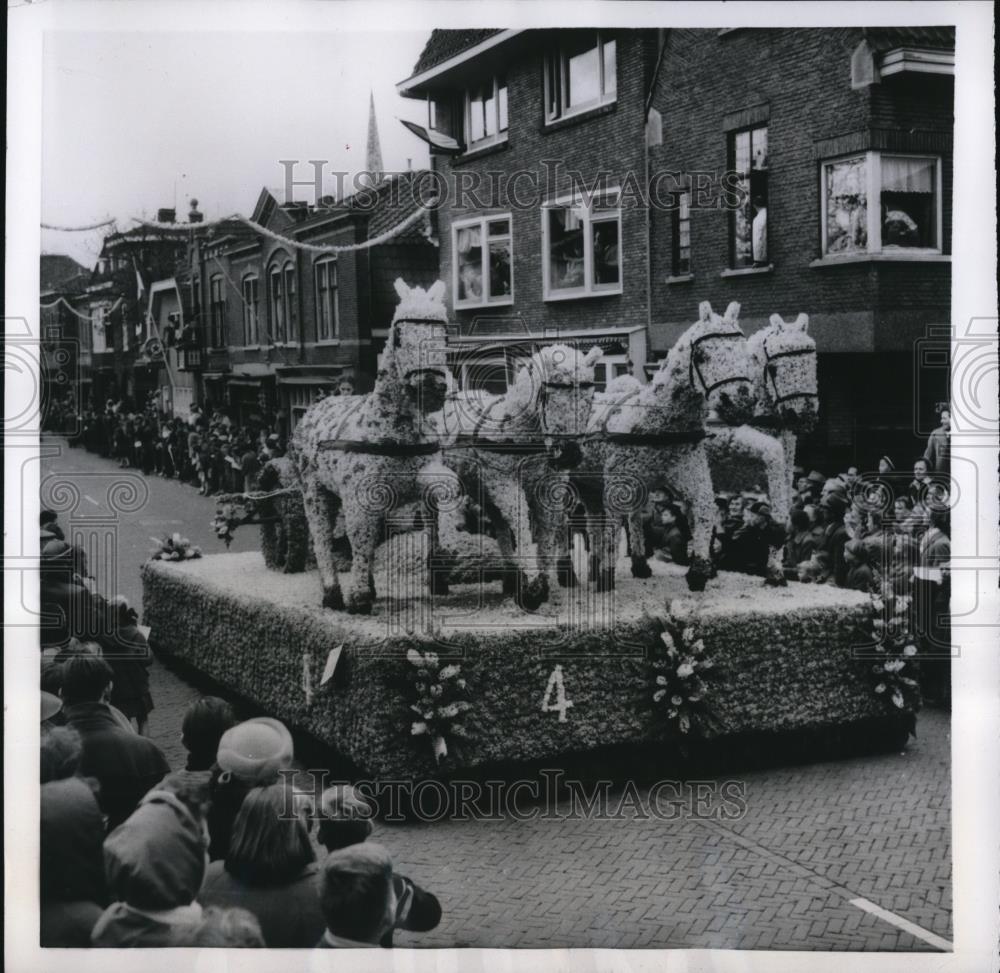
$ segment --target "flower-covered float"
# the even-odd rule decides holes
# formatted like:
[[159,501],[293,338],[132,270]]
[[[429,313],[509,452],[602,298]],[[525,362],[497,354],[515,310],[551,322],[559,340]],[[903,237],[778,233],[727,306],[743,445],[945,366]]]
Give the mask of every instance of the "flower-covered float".
[[[621,381],[594,403],[592,354],[574,348],[542,349],[527,363],[516,390],[487,406],[501,417],[493,430],[460,417],[441,433],[444,367],[442,291],[402,288],[374,393],[319,402],[299,427],[289,459],[272,465],[246,516],[262,524],[264,551],[149,561],[143,568],[144,612],[154,649],[199,670],[273,715],[329,744],[373,777],[419,778],[505,762],[549,760],[616,746],[652,746],[665,767],[702,744],[729,748],[741,741],[838,737],[849,731],[895,748],[903,744],[919,703],[902,664],[882,651],[875,604],[860,593],[819,585],[762,586],[759,578],[723,572],[708,581],[697,557],[693,574],[677,566],[620,555],[614,543],[625,520],[634,533],[639,498],[655,474],[668,477],[709,524],[712,493],[704,425],[711,408],[735,423],[749,418],[753,369],[734,305],[720,318],[706,305],[648,387]],[[476,481],[487,498],[482,513],[495,519],[496,539],[455,528],[476,453],[495,465]],[[546,518],[565,519],[568,498],[584,498],[597,572]],[[561,558],[584,583],[548,586],[548,600],[525,599],[533,578],[548,576]],[[526,456],[516,454],[514,403],[524,403]],[[496,585],[513,561],[529,583]],[[505,488],[516,498],[514,508],[495,501]],[[222,516],[219,530],[241,518]],[[696,555],[708,540],[696,533]],[[535,479],[521,475],[525,458]]]

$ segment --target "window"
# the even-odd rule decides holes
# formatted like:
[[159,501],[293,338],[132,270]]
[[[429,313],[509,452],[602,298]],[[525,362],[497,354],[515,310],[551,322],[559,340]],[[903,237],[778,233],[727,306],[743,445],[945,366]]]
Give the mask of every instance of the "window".
[[546,60],[545,85],[546,120],[552,121],[612,102],[616,99],[616,41],[605,32],[581,30],[562,31],[557,49],[551,52]]
[[297,312],[296,289],[296,278],[295,267],[290,261],[284,265],[284,294],[286,306],[285,320],[286,324],[286,340],[290,342],[297,342]]
[[259,344],[258,314],[259,310],[259,282],[257,276],[249,275],[242,280],[243,320],[244,346],[254,346]]
[[507,136],[508,124],[507,95],[507,84],[504,78],[493,77],[467,90],[465,97],[465,116],[466,148],[470,150],[505,140]]
[[269,273],[269,320],[270,344],[285,343],[285,333],[282,276],[281,270],[275,266]]
[[509,304],[512,300],[512,246],[511,219],[509,215],[458,221],[452,225],[453,255],[453,293],[455,307],[472,307],[493,304]]
[[822,163],[821,171],[821,213],[823,254],[828,256],[904,252],[941,253],[941,219],[940,164],[937,158],[891,155],[874,152]]
[[672,224],[672,276],[679,277],[691,274],[690,231],[690,209],[691,195],[689,191],[673,193]]
[[210,305],[209,309],[210,325],[210,343],[213,348],[224,348],[226,344],[225,313],[225,291],[223,277],[219,275],[213,275],[210,279]]
[[730,213],[730,268],[737,268],[767,265],[768,207],[768,131],[766,127],[732,133],[729,142],[729,169],[737,174],[742,203]]
[[316,262],[314,268],[316,287],[317,327],[317,341],[328,341],[338,338],[339,318],[337,270],[336,258],[327,258]]
[[575,199],[547,204],[542,212],[545,299],[553,299],[621,292],[621,213],[616,197],[581,202]]
[[280,264],[276,261],[272,263],[268,275],[268,306],[270,339],[271,343],[278,344],[297,341],[297,304],[296,269],[293,262],[286,258]]

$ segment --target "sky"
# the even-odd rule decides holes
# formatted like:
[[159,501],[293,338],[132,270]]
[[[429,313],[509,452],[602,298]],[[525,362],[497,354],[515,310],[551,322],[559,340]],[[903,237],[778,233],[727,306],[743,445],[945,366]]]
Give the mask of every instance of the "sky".
[[[114,216],[125,230],[130,216],[155,218],[158,207],[176,207],[178,218],[185,219],[192,196],[208,220],[237,212],[250,214],[262,186],[283,187],[286,170],[278,160],[302,160],[295,170],[295,179],[313,179],[312,159],[328,160],[323,169],[354,173],[364,168],[370,92],[374,95],[384,166],[389,171],[428,166],[428,147],[396,120],[401,117],[423,122],[427,113],[423,102],[398,97],[394,85],[409,76],[430,30],[378,34],[338,32],[51,32],[45,35],[43,54],[42,203],[43,223],[84,226]],[[104,231],[73,233],[42,231],[43,253],[67,253],[89,268],[94,266]],[[335,194],[335,180],[329,175],[329,193]]]

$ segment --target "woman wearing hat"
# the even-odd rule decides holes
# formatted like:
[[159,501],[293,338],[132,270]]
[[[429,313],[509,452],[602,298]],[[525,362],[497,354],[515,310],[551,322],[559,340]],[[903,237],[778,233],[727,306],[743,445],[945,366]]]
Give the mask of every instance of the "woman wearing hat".
[[233,824],[245,797],[253,787],[270,785],[281,779],[281,771],[292,768],[294,755],[292,738],[287,728],[278,720],[262,717],[243,722],[227,730],[220,739],[215,765],[212,769],[211,782],[212,804],[208,817],[210,838],[210,856],[213,861],[224,858],[228,852]]

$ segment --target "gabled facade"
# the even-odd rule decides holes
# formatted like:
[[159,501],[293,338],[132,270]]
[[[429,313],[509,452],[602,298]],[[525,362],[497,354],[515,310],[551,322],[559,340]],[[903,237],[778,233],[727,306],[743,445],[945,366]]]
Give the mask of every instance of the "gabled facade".
[[[280,194],[265,188],[260,192],[251,219],[275,237],[262,234],[237,219],[196,233],[183,271],[172,284],[180,295],[182,339],[174,350],[176,369],[160,371],[160,382],[190,389],[191,404],[226,410],[236,422],[276,425],[289,435],[301,414],[319,396],[334,392],[346,381],[359,393],[373,386],[377,354],[383,344],[397,302],[392,282],[402,276],[409,284],[428,286],[438,274],[437,246],[427,216],[375,247],[333,252],[314,252],[303,247],[353,247],[392,231],[415,211],[427,173],[406,173],[337,204],[329,200],[318,206],[279,202]],[[189,398],[186,390],[174,403]]]

